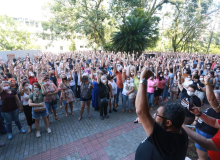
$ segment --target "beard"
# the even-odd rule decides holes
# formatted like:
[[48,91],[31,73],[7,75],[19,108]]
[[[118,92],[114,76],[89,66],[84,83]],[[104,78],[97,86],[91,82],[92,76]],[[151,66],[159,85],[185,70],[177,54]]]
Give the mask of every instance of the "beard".
[[163,122],[155,122],[163,128],[166,129],[165,120],[161,121]]

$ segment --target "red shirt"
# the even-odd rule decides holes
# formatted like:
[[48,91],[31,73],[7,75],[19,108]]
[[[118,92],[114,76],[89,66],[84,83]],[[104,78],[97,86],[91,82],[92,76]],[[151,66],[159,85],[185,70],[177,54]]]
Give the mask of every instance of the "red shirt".
[[[220,160],[220,152],[216,151],[208,151],[209,158],[212,160]],[[220,151],[220,129],[219,129],[215,136],[212,138],[212,140],[219,149]],[[220,123],[220,118],[218,121],[219,125]]]
[[29,77],[29,82],[32,86],[34,84],[32,83],[38,82],[37,78],[31,77]]
[[[116,72],[116,79],[117,79],[116,83],[118,88],[122,89],[123,87],[122,77],[122,73],[117,71]],[[125,76],[125,80],[126,79],[126,75],[124,72]]]
[[10,94],[3,90],[4,91],[0,94],[2,102],[2,107],[1,105],[2,112],[11,112],[17,109],[18,109],[18,105],[17,105],[15,96],[17,95],[16,91],[12,90],[11,92],[13,93]]

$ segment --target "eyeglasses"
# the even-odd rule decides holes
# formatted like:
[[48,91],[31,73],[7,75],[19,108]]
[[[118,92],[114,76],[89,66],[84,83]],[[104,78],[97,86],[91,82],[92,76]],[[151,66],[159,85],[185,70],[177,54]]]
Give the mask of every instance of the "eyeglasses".
[[167,119],[168,121],[168,119],[162,116],[158,115],[157,111],[155,114],[155,116],[165,119]]

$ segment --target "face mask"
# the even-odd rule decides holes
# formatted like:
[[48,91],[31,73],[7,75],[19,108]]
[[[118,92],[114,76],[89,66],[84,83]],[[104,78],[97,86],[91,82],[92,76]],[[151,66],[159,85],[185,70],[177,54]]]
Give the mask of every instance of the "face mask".
[[88,79],[88,77],[83,77],[83,81],[87,81]]
[[186,72],[188,71],[184,71],[184,74],[188,73]]
[[102,80],[102,83],[105,84],[106,84],[107,80]]
[[48,81],[44,83],[47,84],[47,85],[51,83]]
[[189,66],[186,66],[186,68],[189,68]]
[[154,77],[150,77],[151,81],[153,78]]
[[163,75],[160,75],[160,77],[163,77]]
[[3,87],[3,90],[9,90],[10,88],[10,86],[5,86],[7,87]]
[[136,76],[139,78],[140,78],[140,75]]
[[208,60],[207,63],[210,63]]
[[134,74],[135,73],[131,73],[132,77]]
[[208,69],[210,69],[209,65],[207,68]]
[[62,80],[67,81],[67,77],[63,78],[62,79]]
[[33,77],[34,77],[34,74],[32,72],[30,76]]
[[122,70],[120,70],[118,71],[122,73]]
[[130,80],[127,80],[127,83],[130,83]]
[[187,93],[189,96],[193,96],[194,94],[194,92],[187,91]]
[[164,73],[165,74],[167,74],[166,70]]
[[27,86],[26,85],[25,90],[28,90],[30,88]]
[[37,92],[39,91],[39,88],[34,88],[34,91]]
[[203,81],[203,78],[200,78],[200,81]]

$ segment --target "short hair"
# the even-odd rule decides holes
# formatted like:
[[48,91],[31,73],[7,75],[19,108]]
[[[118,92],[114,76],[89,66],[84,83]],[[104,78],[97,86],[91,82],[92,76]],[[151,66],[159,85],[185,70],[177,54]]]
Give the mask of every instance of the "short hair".
[[214,76],[214,71],[210,71],[209,73],[213,76]]
[[8,78],[12,78],[12,75],[9,73],[5,73],[5,74]]
[[175,127],[173,128],[180,129],[182,125],[184,122],[185,117],[185,113],[184,108],[180,105],[182,104],[174,103],[169,103],[171,104],[167,104],[164,106],[163,117],[168,118],[166,119],[171,120],[172,124]]
[[30,84],[29,83],[25,81],[25,82],[22,83],[22,87],[24,87],[26,83]]
[[39,83],[35,82],[34,84],[33,82],[33,86],[37,86],[41,91],[41,85]]
[[194,84],[190,84],[188,87],[189,89],[189,87],[194,89],[195,91],[197,88],[198,87]]

